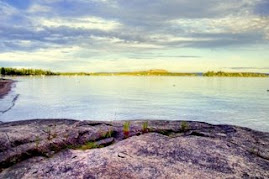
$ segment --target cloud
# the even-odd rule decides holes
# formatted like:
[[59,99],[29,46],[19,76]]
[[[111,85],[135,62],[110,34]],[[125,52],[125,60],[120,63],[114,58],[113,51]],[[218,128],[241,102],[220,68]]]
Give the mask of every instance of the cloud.
[[269,67],[224,67],[228,69],[241,70],[269,70]]
[[[268,28],[269,18],[251,14],[251,9],[256,7],[255,1],[241,0],[235,2],[230,0],[227,2],[212,0],[204,2],[198,0],[192,1],[174,0],[166,2],[159,0],[149,3],[144,0],[130,1],[116,0],[92,1],[79,0],[75,2],[71,1],[55,1],[47,0],[43,1],[33,1],[27,10],[19,12],[22,14],[22,24],[14,25],[12,23],[14,14],[5,15],[7,24],[2,25],[1,29],[11,29],[11,32],[6,30],[1,32],[0,38],[8,38],[15,41],[22,40],[39,40],[46,47],[48,42],[55,43],[60,45],[65,44],[82,45],[78,42],[85,44],[87,39],[92,44],[99,44],[103,41],[106,45],[105,39],[117,47],[120,43],[124,51],[126,46],[133,48],[150,47],[155,48],[168,47],[204,47],[213,47],[216,43],[219,43],[217,47],[233,45],[245,45],[252,41],[253,36],[258,33],[256,41],[263,43],[269,38],[269,30]],[[251,39],[247,40],[240,39],[240,36],[245,34],[250,34]],[[236,33],[239,38],[233,41]],[[233,11],[239,7],[240,11]],[[11,33],[16,31],[16,35]],[[221,40],[224,44],[220,44]]]
[[[12,2],[6,0],[0,2],[0,60],[21,61],[29,59],[45,62],[48,55],[48,61],[60,59],[89,59],[98,55],[98,59],[107,58],[111,53],[121,59],[133,57],[137,59],[176,58],[201,58],[197,55],[182,53],[181,49],[187,48],[198,49],[236,49],[265,47],[269,40],[269,17],[267,11],[268,2],[264,0],[224,0],[194,0],[190,1],[182,0],[172,0],[168,1],[158,0],[154,1],[140,0],[133,1],[119,0],[79,0],[75,1],[67,0],[32,0],[22,1],[16,0]],[[174,54],[166,54],[164,50],[172,50]]]
[[115,21],[102,19],[103,18],[93,17],[83,17],[81,18],[70,18],[66,19],[62,18],[55,18],[51,19],[41,18],[42,19],[37,18],[34,23],[37,26],[50,28],[65,27],[77,29],[77,28],[86,29],[98,29],[102,30],[107,31],[119,28],[121,24]]

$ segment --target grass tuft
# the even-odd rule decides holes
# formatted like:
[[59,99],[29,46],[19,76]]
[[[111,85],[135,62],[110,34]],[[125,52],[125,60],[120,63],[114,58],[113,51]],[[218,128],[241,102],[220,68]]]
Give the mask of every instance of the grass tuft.
[[123,130],[124,136],[125,138],[129,137],[130,129],[130,121],[127,122],[127,120],[123,125]]
[[148,121],[147,121],[143,123],[142,126],[142,131],[143,133],[147,133],[149,130],[148,125]]
[[108,138],[112,137],[113,131],[111,128],[109,131],[105,132],[100,136],[103,138]]

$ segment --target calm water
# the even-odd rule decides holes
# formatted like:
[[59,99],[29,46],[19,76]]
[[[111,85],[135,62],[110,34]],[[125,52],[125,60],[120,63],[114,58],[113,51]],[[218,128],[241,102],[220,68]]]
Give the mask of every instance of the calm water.
[[65,118],[85,120],[112,120],[135,119],[147,119],[152,120],[157,119],[184,120],[203,121],[216,124],[232,124],[244,126],[263,131],[269,131],[269,91],[269,78],[216,78],[194,77],[86,77],[32,77],[14,78],[18,81],[10,94],[0,100],[0,111],[10,108],[13,98],[18,94],[20,94],[13,108],[5,113],[0,113],[0,121],[12,121],[39,118]]

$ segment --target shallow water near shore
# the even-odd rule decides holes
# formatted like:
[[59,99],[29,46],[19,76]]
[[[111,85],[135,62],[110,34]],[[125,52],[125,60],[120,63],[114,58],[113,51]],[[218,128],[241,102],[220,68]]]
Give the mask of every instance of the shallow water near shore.
[[160,77],[108,76],[99,77],[83,76],[56,76],[52,77],[22,77],[12,78],[18,81],[10,93],[0,100],[0,111],[4,111],[10,107],[15,97],[19,95],[13,108],[4,113],[0,113],[0,120],[4,122],[40,118],[65,118],[83,120],[118,120],[145,119],[152,120],[156,119],[201,121],[216,124],[232,124],[247,127],[261,131],[265,131],[269,132],[269,94],[267,91],[269,83],[269,78],[222,78],[214,77],[210,78],[204,77]]

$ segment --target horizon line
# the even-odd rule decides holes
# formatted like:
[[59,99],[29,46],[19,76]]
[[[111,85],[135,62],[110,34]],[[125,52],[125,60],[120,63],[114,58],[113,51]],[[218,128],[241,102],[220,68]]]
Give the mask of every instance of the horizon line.
[[[77,71],[61,71],[53,70],[42,68],[27,68],[21,67],[23,68],[9,67],[0,67],[1,69],[4,68],[8,68],[20,70],[20,69],[31,70],[38,70],[47,71],[55,73],[68,73],[72,74],[79,73],[92,74],[105,73],[109,74],[126,73],[133,73],[144,72],[161,73],[176,73],[193,74],[202,74],[210,72],[218,73],[216,72],[233,73],[256,73],[265,74],[269,74],[269,72],[250,72],[234,71],[230,72],[232,71],[216,70],[211,70],[196,72],[191,72],[173,71],[169,71],[165,69],[151,69],[143,70],[125,71],[101,71],[95,72]],[[234,69],[232,66],[230,69]],[[242,68],[238,68],[236,69],[240,69]]]

